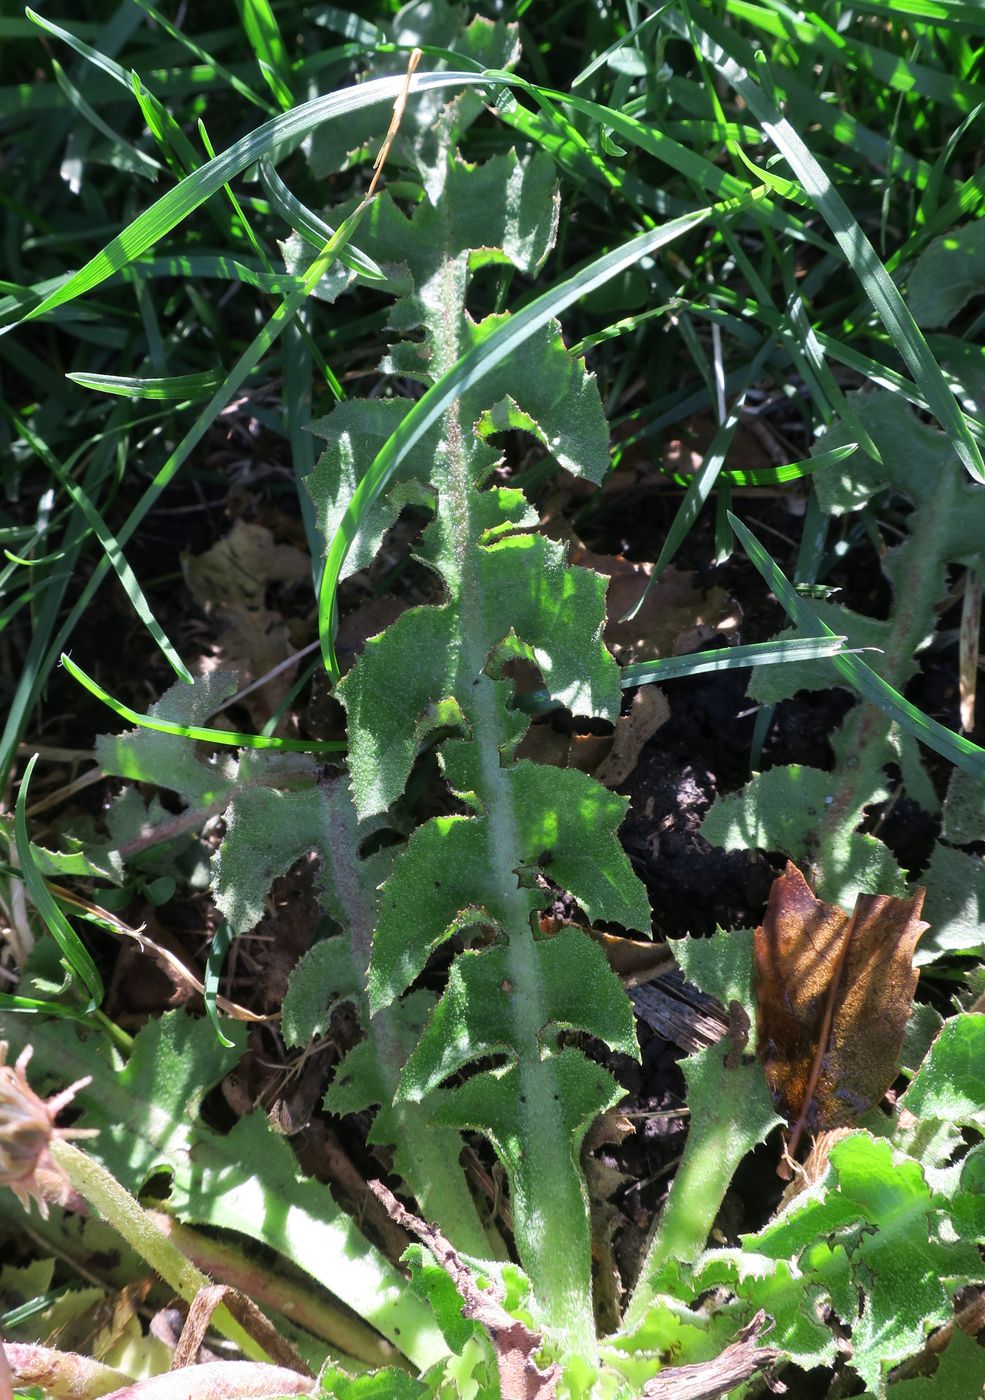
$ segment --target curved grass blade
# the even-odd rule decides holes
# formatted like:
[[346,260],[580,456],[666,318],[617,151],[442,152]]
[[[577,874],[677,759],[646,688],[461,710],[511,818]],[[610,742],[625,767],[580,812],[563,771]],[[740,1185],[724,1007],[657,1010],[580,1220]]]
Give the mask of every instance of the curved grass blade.
[[142,378],[130,376],[119,376],[86,372],[68,372],[65,377],[82,387],[132,399],[145,399],[175,401],[186,401],[201,397],[216,388],[223,381],[224,373],[221,368],[182,375],[156,378]]
[[11,563],[20,567],[33,568],[50,564],[65,558],[67,553],[63,548],[44,555],[32,557],[19,555],[4,547],[3,553],[5,558]]
[[130,79],[125,69],[106,55],[87,44],[76,36],[29,7],[25,7],[24,13],[30,21],[45,32],[67,44],[78,55],[100,69],[130,92]]
[[[272,205],[288,225],[318,249],[334,235],[334,229],[299,200],[280,177],[269,155],[263,155],[258,166],[261,183]],[[354,247],[339,255],[342,261],[365,280],[385,290],[390,284],[390,279],[369,256]]]
[[[225,184],[277,146],[298,139],[326,121],[396,97],[405,88],[405,76],[379,78],[314,99],[268,121],[191,174],[142,213],[76,273],[22,318],[22,322],[32,320],[92,290],[156,243]],[[411,82],[411,93],[453,87],[486,85],[487,81],[480,73],[446,72],[434,74],[416,74]]]
[[[837,189],[790,122],[782,116],[762,88],[734,56],[735,37],[702,10],[702,26],[695,22],[692,29],[702,55],[721,73],[759,121],[765,133],[788,162],[817,211],[823,217],[876,312],[970,475],[985,484],[985,461],[943,373],[896,286]],[[688,29],[681,17],[668,10],[659,19],[682,38],[688,38]]]
[[68,656],[63,653],[61,663],[73,678],[120,717],[139,727],[196,741],[221,745],[279,751],[318,753],[335,753],[348,747],[343,741],[297,740],[248,734],[197,726],[186,726],[135,711],[113,697]]
[[184,46],[191,54],[225,80],[241,96],[254,105],[259,107],[269,116],[274,115],[276,110],[267,100],[257,95],[250,87],[199,45],[192,38],[176,27],[154,6],[147,0],[133,0],[159,27],[173,39]]
[[[47,466],[80,511],[104,550],[105,558],[117,574],[133,609],[173,669],[182,681],[191,685],[194,679],[155,617],[135,575],[124,557],[120,544],[84,491],[58,462],[48,447],[17,414],[11,414],[19,430],[38,456]],[[43,562],[26,560],[27,564]]]
[[[134,506],[117,535],[117,543],[122,548],[222,410],[231,400],[265,353],[275,342],[356,228],[366,206],[361,204],[340,226],[333,237],[299,280],[299,284],[277,308],[248,347]],[[96,566],[86,585],[45,654],[42,670],[47,671],[63,650],[64,645],[107,573],[110,562],[104,557]]]
[[160,163],[123,139],[99,115],[89,104],[71,81],[57,60],[52,60],[52,68],[58,85],[73,108],[105,138],[116,152],[122,169],[155,182],[164,169]]
[[447,407],[532,335],[571,305],[633,264],[731,205],[708,207],[680,217],[641,234],[600,257],[563,282],[532,300],[478,345],[474,346],[415,403],[378,454],[355,490],[340,525],[329,545],[319,592],[319,629],[325,666],[334,684],[341,677],[335,653],[336,593],[342,567],[364,515],[391,480],[405,456]]
[[[624,689],[651,683],[659,683],[705,673],[756,666],[828,659],[840,653],[846,638],[832,634],[827,637],[796,638],[711,649],[705,651],[626,665],[620,671],[620,686]],[[518,694],[515,701],[516,708],[530,714],[539,715],[561,708],[545,689]]]
[[224,919],[217,927],[210,943],[203,980],[203,993],[206,1010],[215,1030],[218,1041],[225,1048],[234,1048],[234,1042],[227,1038],[221,1027],[217,1010],[216,1001],[223,964],[232,939],[232,931],[228,922]]
[[773,350],[773,338],[769,337],[765,340],[743,376],[744,384],[732,409],[718,428],[698,470],[694,474],[674,518],[642,594],[634,606],[626,612],[621,621],[628,621],[636,616],[657,579],[676,555],[712,490],[722,468],[740,418],[747,391],[757,378],[762,366]]
[[[985,750],[924,714],[856,655],[848,652],[838,652],[832,656],[833,663],[846,682],[918,740],[964,770],[978,777],[985,777]],[[791,618],[800,629],[816,638],[834,635],[797,592],[751,530],[730,513],[729,520],[750,559]]]
[[26,815],[27,793],[38,755],[34,754],[29,761],[19,788],[15,808],[14,833],[18,861],[28,893],[38,912],[60,948],[65,964],[73,976],[84,985],[90,996],[87,1012],[94,1012],[103,998],[104,990],[101,977],[89,953],[57,905],[35,863],[30,841]]
[[[733,486],[744,487],[760,487],[777,485],[803,479],[812,474],[818,467],[832,465],[858,449],[847,444],[814,457],[772,467],[746,469],[723,469],[719,475],[719,480]],[[670,477],[675,483],[686,487],[691,484],[692,476],[674,473]]]

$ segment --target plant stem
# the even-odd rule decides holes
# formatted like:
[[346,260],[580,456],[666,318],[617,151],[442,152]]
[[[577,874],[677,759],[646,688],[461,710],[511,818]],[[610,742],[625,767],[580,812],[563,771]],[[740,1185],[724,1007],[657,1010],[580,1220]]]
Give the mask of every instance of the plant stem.
[[656,1296],[670,1287],[661,1280],[662,1271],[672,1262],[682,1265],[693,1263],[703,1251],[732,1178],[743,1157],[781,1122],[769,1097],[759,1062],[729,1068],[722,1044],[712,1046],[684,1062],[691,1118],[688,1140],[666,1202],[651,1238],[621,1330],[627,1332],[640,1325]]
[[[50,1144],[51,1155],[75,1188],[184,1301],[191,1303],[202,1289],[210,1287],[212,1280],[198,1270],[162,1232],[151,1217],[109,1171],[83,1151],[63,1139],[53,1138]],[[213,1315],[213,1324],[227,1339],[234,1342],[248,1359],[264,1361],[269,1360],[268,1355],[223,1306],[219,1306]]]
[[[518,1108],[523,1125],[514,1177],[513,1205],[515,1236],[521,1260],[530,1277],[548,1327],[564,1336],[570,1353],[584,1357],[591,1364],[595,1357],[595,1326],[592,1303],[590,1223],[587,1194],[562,1107],[563,1088],[559,1078],[557,1057],[542,1057],[540,1038],[551,1018],[530,923],[529,906],[515,874],[521,845],[502,756],[510,741],[494,683],[483,672],[486,660],[477,642],[482,636],[482,596],[475,563],[473,508],[476,493],[469,478],[468,455],[462,444],[462,426],[454,409],[447,415],[451,528],[460,533],[462,566],[459,597],[463,643],[461,661],[465,674],[475,677],[471,718],[481,774],[480,793],[489,827],[490,889],[498,893],[489,905],[508,940],[509,981],[516,991],[510,998],[520,1091]],[[518,1174],[523,1176],[524,1188],[517,1189]]]

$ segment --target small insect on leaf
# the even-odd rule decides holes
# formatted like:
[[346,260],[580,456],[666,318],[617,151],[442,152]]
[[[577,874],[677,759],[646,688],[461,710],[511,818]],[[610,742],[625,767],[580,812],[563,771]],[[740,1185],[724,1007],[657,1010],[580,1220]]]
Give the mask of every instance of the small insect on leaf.
[[794,1128],[789,1154],[804,1128],[814,1134],[856,1121],[879,1102],[896,1077],[898,1059],[918,975],[911,962],[916,945],[928,925],[919,919],[925,892],[920,888],[910,900],[883,895],[860,895],[852,915],[815,897],[798,868],[791,863],[773,884],[763,925],[756,930],[754,942],[759,1053],[774,1102]]

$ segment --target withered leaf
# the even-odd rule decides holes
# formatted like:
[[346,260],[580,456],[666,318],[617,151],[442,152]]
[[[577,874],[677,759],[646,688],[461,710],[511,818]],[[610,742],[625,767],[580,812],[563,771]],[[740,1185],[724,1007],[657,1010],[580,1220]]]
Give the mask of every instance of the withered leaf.
[[552,916],[546,916],[540,920],[540,930],[546,937],[553,937],[565,928],[578,927],[601,947],[610,966],[627,988],[635,987],[652,981],[674,970],[676,965],[673,955],[665,943],[637,940],[610,934],[589,925],[579,924]]
[[774,1102],[790,1123],[816,1134],[853,1122],[878,1103],[893,1081],[918,975],[911,962],[916,945],[928,925],[919,919],[925,893],[921,888],[910,900],[883,895],[860,895],[852,915],[815,897],[798,868],[791,863],[772,886],[764,923],[755,933],[754,945],[759,1053]]

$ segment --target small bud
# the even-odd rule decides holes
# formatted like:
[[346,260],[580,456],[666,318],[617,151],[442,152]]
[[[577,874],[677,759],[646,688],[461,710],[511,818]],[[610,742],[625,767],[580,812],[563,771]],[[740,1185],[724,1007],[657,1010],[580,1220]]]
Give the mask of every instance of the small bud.
[[32,1199],[36,1201],[43,1219],[48,1215],[48,1201],[64,1202],[73,1194],[68,1180],[51,1157],[49,1145],[53,1138],[85,1137],[94,1135],[92,1130],[60,1129],[55,1126],[57,1115],[72,1099],[77,1091],[90,1082],[90,1077],[82,1079],[45,1101],[36,1094],[28,1083],[25,1071],[33,1052],[30,1046],[23,1051],[13,1066],[6,1064],[8,1044],[0,1040],[0,1185],[9,1186],[28,1211]]

